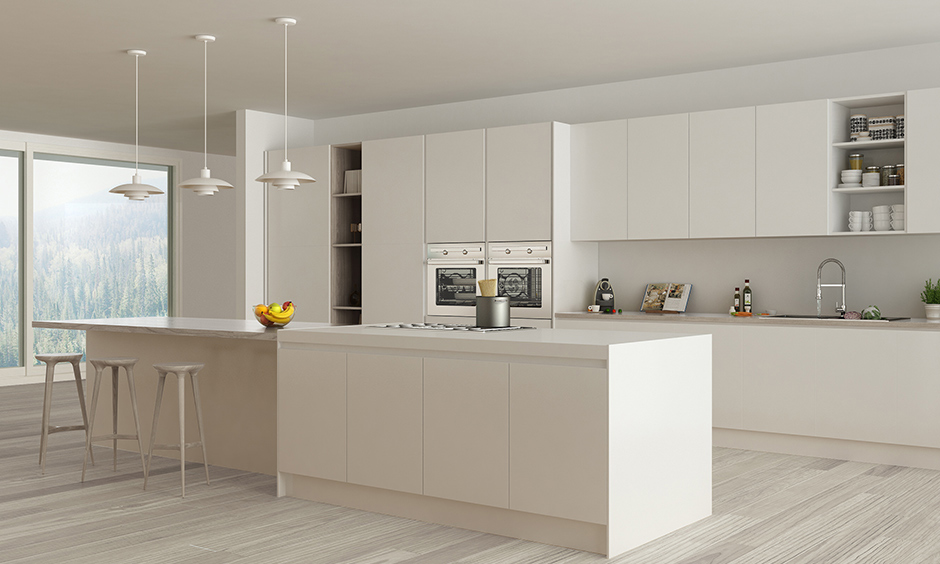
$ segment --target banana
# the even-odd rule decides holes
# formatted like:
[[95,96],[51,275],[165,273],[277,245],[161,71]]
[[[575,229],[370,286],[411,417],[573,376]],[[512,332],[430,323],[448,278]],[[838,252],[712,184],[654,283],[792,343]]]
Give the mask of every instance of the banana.
[[293,314],[294,310],[292,304],[288,309],[283,311],[279,314],[275,314],[268,312],[264,313],[264,317],[273,322],[278,323],[287,323],[291,318]]

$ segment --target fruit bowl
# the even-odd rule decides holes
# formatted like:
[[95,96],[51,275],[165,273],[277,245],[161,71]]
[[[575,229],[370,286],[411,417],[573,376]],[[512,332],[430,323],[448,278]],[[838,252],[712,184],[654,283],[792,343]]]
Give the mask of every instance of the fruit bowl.
[[269,305],[259,304],[250,307],[254,316],[259,323],[266,327],[281,327],[285,326],[292,320],[294,313],[294,306],[292,302],[288,301],[282,305],[274,303]]

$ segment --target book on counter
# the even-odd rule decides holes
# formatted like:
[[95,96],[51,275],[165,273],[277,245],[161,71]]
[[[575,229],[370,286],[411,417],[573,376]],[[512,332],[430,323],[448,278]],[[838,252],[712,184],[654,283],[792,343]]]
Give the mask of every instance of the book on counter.
[[652,283],[647,285],[640,311],[650,313],[682,313],[686,311],[692,287],[692,283]]

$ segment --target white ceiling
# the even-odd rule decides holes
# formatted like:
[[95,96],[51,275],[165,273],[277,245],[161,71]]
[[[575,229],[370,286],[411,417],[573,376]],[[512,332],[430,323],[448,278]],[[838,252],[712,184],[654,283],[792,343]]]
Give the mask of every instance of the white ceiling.
[[272,22],[278,15],[298,18],[298,25],[290,28],[290,115],[315,119],[499,96],[940,41],[940,5],[934,0],[521,0],[150,0],[5,0],[0,25],[0,129],[127,143],[133,143],[133,58],[124,53],[133,47],[149,51],[140,61],[141,145],[202,151],[202,44],[192,37],[203,32],[219,37],[209,48],[210,153],[235,154],[234,111],[244,108],[280,114],[283,108],[283,27]]

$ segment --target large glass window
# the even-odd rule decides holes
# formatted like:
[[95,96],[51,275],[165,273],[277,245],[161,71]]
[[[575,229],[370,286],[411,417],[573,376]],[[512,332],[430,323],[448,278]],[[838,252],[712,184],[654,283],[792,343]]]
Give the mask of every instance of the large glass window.
[[[142,180],[164,191],[164,195],[152,196],[139,203],[108,192],[112,187],[130,182],[134,167],[133,163],[35,153],[33,164],[33,319],[45,320],[159,316],[168,316],[169,246],[169,188],[172,184],[170,166],[140,165]],[[78,331],[34,329],[34,352],[84,352],[84,334]]]
[[20,255],[20,199],[22,183],[23,154],[19,152],[0,150],[0,304],[3,304],[4,313],[0,317],[0,368],[22,366],[22,337],[20,330],[22,311],[20,304],[20,271],[19,267]]

